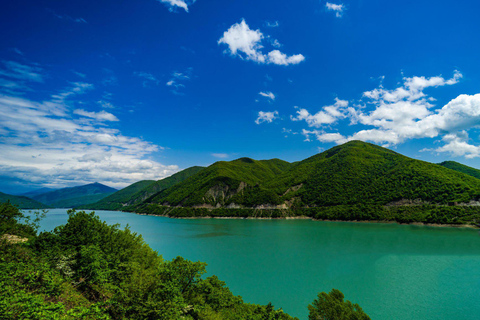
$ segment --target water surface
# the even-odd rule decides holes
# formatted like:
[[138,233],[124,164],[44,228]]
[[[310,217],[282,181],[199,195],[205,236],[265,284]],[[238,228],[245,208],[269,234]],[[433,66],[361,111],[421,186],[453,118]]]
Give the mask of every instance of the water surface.
[[[142,235],[146,242],[166,259],[182,256],[193,261],[203,261],[208,263],[208,275],[215,274],[228,285],[234,294],[242,296],[246,302],[265,304],[271,302],[277,307],[281,307],[288,313],[301,319],[307,319],[307,305],[312,302],[318,293],[336,288],[342,291],[347,299],[357,303],[374,319],[383,320],[400,319],[423,320],[478,319],[480,312],[480,241],[479,230],[384,224],[349,223],[345,222],[322,222],[306,220],[173,219],[109,211],[97,211],[98,215],[109,224],[118,223],[124,226],[129,224],[132,230]],[[50,211],[42,223],[43,230],[51,230],[56,226],[67,222],[66,210],[55,209]]]

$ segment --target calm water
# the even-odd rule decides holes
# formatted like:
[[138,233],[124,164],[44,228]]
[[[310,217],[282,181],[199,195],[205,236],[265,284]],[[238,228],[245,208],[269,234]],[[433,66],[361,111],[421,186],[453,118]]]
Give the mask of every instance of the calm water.
[[[401,319],[419,320],[438,319],[480,319],[480,236],[478,230],[409,226],[390,224],[376,224],[321,222],[306,220],[230,220],[208,219],[182,220],[107,211],[96,211],[103,221],[110,223],[129,224],[132,230],[142,235],[148,244],[166,259],[171,259],[179,255],[194,261],[200,260],[208,263],[208,274],[215,274],[227,284],[234,294],[242,296],[246,302],[265,304],[271,301],[276,307],[281,307],[288,313],[301,319],[307,319],[307,307],[320,291],[330,291],[333,287],[341,290],[348,300],[358,303],[374,319],[382,320]],[[66,210],[49,210],[42,224],[42,229],[49,230],[67,221]]]

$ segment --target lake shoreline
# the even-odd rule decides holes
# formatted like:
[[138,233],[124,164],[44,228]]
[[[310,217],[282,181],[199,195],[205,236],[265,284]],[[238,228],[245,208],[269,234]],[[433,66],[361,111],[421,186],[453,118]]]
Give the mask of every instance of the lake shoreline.
[[338,222],[365,223],[380,224],[394,224],[403,225],[426,226],[430,227],[453,228],[480,229],[480,226],[475,225],[471,224],[444,224],[426,223],[420,222],[402,223],[395,221],[369,220],[343,220],[321,219],[315,219],[311,217],[305,216],[274,217],[255,217],[251,216],[247,217],[217,217],[213,216],[191,217],[178,217],[166,215],[150,214],[142,213],[130,212],[138,215],[149,216],[154,216],[170,218],[175,219],[184,219],[188,220],[195,219],[213,219],[236,220],[242,220],[240,219],[249,220],[310,220],[315,221]]

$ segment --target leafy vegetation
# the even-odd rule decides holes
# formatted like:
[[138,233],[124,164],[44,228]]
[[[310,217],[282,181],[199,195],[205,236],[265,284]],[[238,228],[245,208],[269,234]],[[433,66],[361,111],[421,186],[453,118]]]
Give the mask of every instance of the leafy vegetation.
[[0,192],[0,203],[7,202],[7,201],[14,205],[15,205],[22,209],[44,209],[48,207],[44,204],[29,198],[25,196],[16,196],[3,193]]
[[255,160],[248,158],[241,158],[230,162],[222,161],[217,162],[182,182],[174,185],[170,188],[164,190],[145,200],[148,203],[163,203],[171,205],[193,206],[207,204],[212,206],[221,205],[227,205],[231,203],[230,198],[237,196],[240,201],[249,202],[248,197],[241,197],[241,192],[252,188],[256,188],[256,195],[259,201],[275,196],[270,191],[261,187],[262,184],[291,167],[290,163],[278,159],[266,160]]
[[358,304],[354,304],[349,301],[344,301],[344,295],[338,289],[331,289],[333,290],[329,293],[322,292],[318,294],[318,298],[314,300],[312,304],[308,306],[309,312],[308,320],[335,320],[339,319],[346,320],[370,320],[369,316],[363,312],[362,308]]
[[[144,242],[141,236],[131,232],[129,228],[121,229],[116,225],[108,225],[92,213],[69,211],[68,223],[50,232],[42,232],[37,237],[35,223],[21,223],[25,217],[17,207],[7,204],[0,204],[0,319],[169,319],[216,319],[283,320],[296,319],[270,305],[245,304],[240,296],[235,296],[217,276],[204,277],[206,264],[202,262],[192,262],[179,257],[169,261],[164,260]],[[7,233],[29,237],[29,242],[13,244],[2,236]]]
[[480,180],[480,170],[464,165],[454,161],[445,161],[441,163],[439,163],[439,165],[456,171],[461,172],[476,178]]
[[64,207],[69,208],[90,203],[95,202],[117,191],[117,190],[99,183],[94,183],[76,187],[60,189],[37,195],[32,198],[35,200],[44,203],[51,207]]
[[[268,182],[265,186],[282,196],[282,201],[297,199],[297,206],[304,207],[367,204],[383,205],[402,200],[418,200],[424,202],[440,204],[447,204],[451,202],[466,202],[480,197],[480,180],[455,171],[449,170],[441,166],[409,158],[387,149],[371,144],[358,141],[352,141],[336,147],[298,163],[290,170]],[[303,185],[297,191],[287,192],[294,186]]]

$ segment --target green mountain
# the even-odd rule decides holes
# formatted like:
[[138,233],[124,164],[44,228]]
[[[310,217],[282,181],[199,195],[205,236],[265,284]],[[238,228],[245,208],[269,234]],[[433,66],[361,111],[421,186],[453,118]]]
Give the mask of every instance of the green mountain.
[[81,186],[61,189],[49,192],[34,196],[33,199],[46,204],[51,207],[75,207],[95,202],[117,191],[117,190],[99,183],[94,183]]
[[454,161],[445,161],[441,163],[438,164],[441,166],[460,172],[464,173],[476,178],[480,179],[480,170],[464,165]]
[[157,181],[147,180],[135,183],[95,203],[84,206],[85,209],[102,210],[120,210],[126,206],[140,203],[149,197],[180,182],[181,182],[204,169],[204,167],[194,166],[181,171],[171,176]]
[[412,159],[385,148],[359,141],[351,141],[299,162],[287,172],[268,182],[265,186],[281,196],[282,202],[294,199],[300,202],[299,206],[317,206],[350,205],[362,203],[385,205],[395,201],[418,200],[425,202],[443,204],[450,202],[467,202],[472,199],[480,197],[480,181],[468,175],[450,170],[438,165],[418,160]]
[[248,158],[242,158],[229,162],[223,161],[217,162],[182,182],[175,185],[158,193],[145,201],[175,206],[179,205],[184,206],[223,206],[233,203],[245,205],[268,202],[272,196],[276,200],[276,195],[269,190],[262,187],[263,184],[289,169],[293,165],[287,162],[277,159],[259,161]]
[[57,190],[55,189],[54,189],[43,187],[45,188],[42,188],[28,192],[20,194],[20,196],[23,196],[31,198],[38,195],[53,191]]
[[360,141],[351,141],[299,162],[291,163],[276,159],[260,161],[244,158],[228,162],[222,161],[214,164],[185,180],[148,198],[142,203],[125,209],[139,212],[178,216],[254,216],[275,217],[305,215],[320,219],[363,220],[383,220],[405,222],[418,221],[432,223],[475,223],[480,220],[480,207],[468,203],[480,200],[480,180],[467,174],[449,169],[443,166],[409,158],[388,149]]
[[0,192],[0,203],[4,203],[8,201],[12,204],[16,206],[21,209],[44,209],[48,207],[44,204],[24,196],[16,196],[3,193]]
[[101,210],[120,210],[123,206],[123,204],[128,202],[133,195],[142,190],[146,188],[156,182],[153,180],[144,180],[135,183],[112,194],[99,200],[99,201],[82,206],[82,209]]

